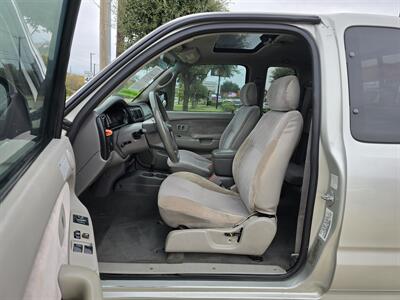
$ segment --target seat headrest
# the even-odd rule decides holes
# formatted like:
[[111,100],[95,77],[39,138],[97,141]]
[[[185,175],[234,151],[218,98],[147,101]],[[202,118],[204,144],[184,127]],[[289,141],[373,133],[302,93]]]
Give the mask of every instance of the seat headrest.
[[273,81],[267,93],[267,101],[270,109],[276,111],[288,111],[297,109],[299,104],[300,92],[300,85],[297,77],[293,75],[289,75],[287,76],[281,77]]
[[255,83],[254,82],[250,82],[248,83],[247,83],[241,88],[240,93],[240,99],[243,105],[248,106],[257,105],[257,87]]

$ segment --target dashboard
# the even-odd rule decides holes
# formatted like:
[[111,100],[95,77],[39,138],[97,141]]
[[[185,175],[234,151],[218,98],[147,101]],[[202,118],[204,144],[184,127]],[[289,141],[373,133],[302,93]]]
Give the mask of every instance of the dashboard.
[[[142,102],[129,104],[119,97],[114,96],[109,98],[107,102],[102,105],[97,109],[98,116],[96,120],[99,136],[100,138],[101,156],[104,160],[108,160],[112,151],[115,150],[123,157],[136,152],[137,149],[132,147],[134,144],[138,146],[143,144],[138,142],[143,138],[142,122],[151,118],[152,116],[152,112],[150,106],[146,103]],[[114,147],[117,142],[118,147]]]
[[126,125],[138,122],[142,122],[152,117],[152,113],[150,108],[147,103],[128,104],[124,100],[120,99],[116,99],[105,111],[100,114],[100,118],[104,118],[105,122],[104,126],[108,129],[116,130]]
[[111,96],[96,108],[79,130],[73,144],[77,169],[76,192],[79,194],[87,188],[102,173],[106,170],[115,166],[125,163],[133,155],[145,152],[150,149],[154,143],[154,137],[158,135],[153,118],[152,110],[148,103],[142,102],[127,103],[123,98],[116,96]]

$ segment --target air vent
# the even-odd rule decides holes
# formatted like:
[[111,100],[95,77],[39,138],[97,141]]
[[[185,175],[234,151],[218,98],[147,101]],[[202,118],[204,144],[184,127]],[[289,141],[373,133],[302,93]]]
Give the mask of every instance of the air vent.
[[105,130],[110,128],[111,121],[110,121],[109,117],[105,114],[101,114],[96,120],[97,125],[99,134],[100,142],[101,156],[104,160],[108,159],[113,148],[113,144],[112,137],[106,137],[105,134]]
[[100,118],[103,129],[109,129],[110,127],[111,122],[108,115],[104,114],[102,114],[98,117]]
[[134,122],[144,121],[143,120],[143,114],[142,110],[138,107],[133,107],[135,108],[131,108],[130,111]]

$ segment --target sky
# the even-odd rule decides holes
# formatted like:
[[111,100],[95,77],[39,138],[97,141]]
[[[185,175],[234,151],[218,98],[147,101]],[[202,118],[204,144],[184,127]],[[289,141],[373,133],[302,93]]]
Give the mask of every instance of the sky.
[[346,12],[367,13],[374,14],[399,15],[400,11],[400,0],[237,0],[233,0],[229,5],[229,10],[233,12],[270,12],[303,13],[311,14],[312,13],[325,13]]
[[[72,46],[68,71],[73,73],[82,74],[90,70],[90,53],[95,53],[92,57],[93,61],[96,65],[96,72],[99,68],[99,11],[100,13],[99,4],[99,0],[82,0],[77,22]],[[116,24],[112,23],[112,34],[111,57],[115,59],[116,39]]]
[[[308,13],[306,14],[319,13],[352,12],[362,13],[381,14],[400,16],[400,0],[231,0],[228,5],[228,9],[233,12],[249,12],[294,13]],[[93,60],[96,65],[96,70],[98,70],[99,46],[99,0],[82,0],[73,43],[71,53],[69,72],[83,74],[90,70],[90,53],[94,53]],[[112,43],[111,47],[112,51],[111,55],[112,59],[115,58],[116,38],[116,26],[112,23]]]

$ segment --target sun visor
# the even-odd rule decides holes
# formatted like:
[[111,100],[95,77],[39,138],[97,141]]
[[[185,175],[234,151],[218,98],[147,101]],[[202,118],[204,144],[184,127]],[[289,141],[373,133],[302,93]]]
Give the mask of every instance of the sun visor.
[[197,62],[200,58],[200,54],[197,48],[183,48],[182,50],[176,53],[176,54],[182,62],[189,64],[193,64]]

